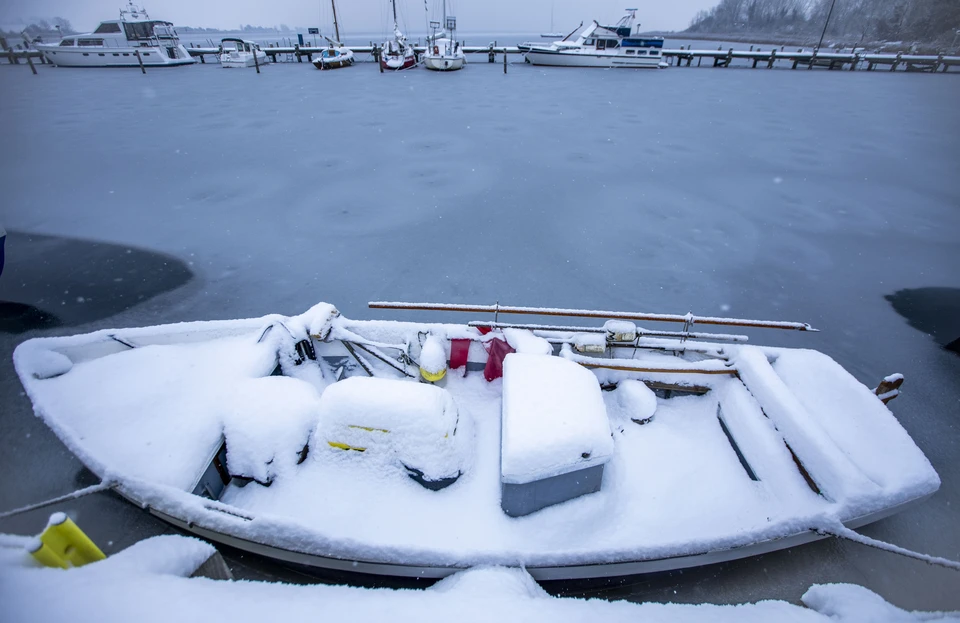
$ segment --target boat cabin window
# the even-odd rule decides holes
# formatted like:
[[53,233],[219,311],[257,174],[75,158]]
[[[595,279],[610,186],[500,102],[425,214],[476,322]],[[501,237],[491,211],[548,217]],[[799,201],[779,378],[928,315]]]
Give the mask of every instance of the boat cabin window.
[[627,49],[626,52],[627,55],[631,55],[635,54],[635,50],[629,49]]
[[645,50],[640,50],[636,53],[639,55],[646,55],[647,53],[647,51]]
[[74,46],[75,40],[73,39],[64,39],[60,42],[59,46]]
[[103,39],[82,38],[77,40],[79,46],[90,47],[103,47]]
[[127,22],[123,23],[125,34],[128,40],[149,39],[154,36],[154,26],[167,26],[166,22],[153,21],[149,22]]
[[660,52],[656,50],[652,50],[648,53],[650,53],[650,55],[658,55],[659,53]]
[[606,40],[601,39],[597,39],[596,42],[596,46],[597,50],[601,50],[605,49],[606,45]]
[[94,34],[121,33],[121,29],[119,24],[115,22],[107,22],[105,23],[101,23],[98,28],[94,32]]
[[611,49],[619,47],[619,45],[618,41],[614,40],[607,40],[606,43],[606,48]]
[[585,46],[592,46],[595,44],[595,40],[593,39],[587,39],[584,43]]

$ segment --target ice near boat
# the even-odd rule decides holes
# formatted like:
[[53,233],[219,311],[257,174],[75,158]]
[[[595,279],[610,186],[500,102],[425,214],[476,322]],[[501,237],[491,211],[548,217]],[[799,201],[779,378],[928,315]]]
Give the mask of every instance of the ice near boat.
[[636,19],[636,9],[627,9],[627,14],[613,26],[602,26],[594,20],[575,40],[569,40],[573,33],[562,39],[548,44],[533,42],[520,44],[518,48],[524,54],[526,62],[537,65],[573,67],[632,68],[664,68],[668,66],[661,54],[664,41],[662,37],[647,37],[640,34],[640,24]]
[[[88,467],[128,499],[174,525],[217,542],[303,566],[376,574],[436,578],[478,565],[524,566],[537,580],[614,576],[681,568],[744,557],[801,544],[887,516],[936,492],[940,478],[884,403],[896,390],[872,392],[822,352],[748,345],[745,336],[694,331],[700,325],[810,329],[805,324],[582,310],[384,303],[374,307],[490,313],[494,319],[460,324],[351,320],[324,303],[299,316],[188,323],[27,340],[16,349],[13,362],[38,415]],[[506,313],[609,319],[601,326],[532,325],[499,321]],[[683,321],[683,332],[650,331],[635,321]]]
[[267,64],[268,60],[265,52],[261,50],[259,45],[252,41],[229,37],[221,40],[219,60],[222,67],[227,68],[238,68],[253,67]]
[[181,43],[172,23],[151,19],[143,8],[136,7],[131,0],[126,7],[120,10],[120,19],[101,22],[93,33],[66,36],[57,44],[36,44],[37,49],[41,51],[49,62],[62,67],[138,67],[142,61],[143,66],[176,66],[193,64],[195,60]]

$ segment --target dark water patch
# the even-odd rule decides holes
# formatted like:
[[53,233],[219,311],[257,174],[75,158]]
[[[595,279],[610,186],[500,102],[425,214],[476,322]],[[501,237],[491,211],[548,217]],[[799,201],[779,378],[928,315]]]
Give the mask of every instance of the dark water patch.
[[936,287],[924,287],[926,288],[903,289],[884,297],[900,315],[907,319],[909,325],[934,337],[936,341],[946,349],[960,354],[960,288]]
[[33,329],[44,329],[58,326],[62,324],[59,318],[55,315],[31,305],[23,303],[0,301],[0,332],[18,334]]
[[193,277],[192,271],[179,259],[157,252],[103,242],[64,237],[8,232],[6,248],[6,264],[0,283],[0,332],[20,333],[33,329],[80,325],[115,315],[156,296],[184,285]]

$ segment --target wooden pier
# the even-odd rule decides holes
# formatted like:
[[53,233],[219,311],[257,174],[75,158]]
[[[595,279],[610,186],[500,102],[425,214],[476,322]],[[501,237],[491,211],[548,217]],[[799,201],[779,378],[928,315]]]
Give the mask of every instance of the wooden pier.
[[[711,50],[703,49],[681,49],[662,49],[662,57],[672,65],[678,67],[702,66],[705,59],[710,67],[725,68],[731,67],[808,69],[821,68],[832,70],[875,70],[919,72],[946,72],[953,67],[960,67],[960,56],[862,53],[841,53],[799,49],[792,51],[783,48],[736,50],[732,48]],[[294,46],[270,46],[261,48],[273,62],[312,62],[313,56],[321,54],[326,46]],[[465,54],[486,56],[489,63],[497,62],[497,57],[503,55],[519,57],[523,53],[515,46],[501,46],[491,44],[487,46],[462,46]],[[0,59],[6,59],[11,65],[25,61],[32,66],[35,59],[42,64],[49,64],[42,53],[34,49],[13,49],[5,47],[0,53]],[[210,56],[215,63],[220,51],[219,47],[198,47],[192,44],[186,47],[188,52],[204,64]],[[372,43],[366,46],[347,46],[356,54],[366,54],[377,60],[381,47]],[[426,51],[424,46],[415,46],[418,56]]]
[[[803,69],[824,68],[834,70],[850,70],[882,68],[892,72],[901,69],[905,71],[945,72],[952,67],[960,67],[960,56],[862,53],[841,53],[799,49],[791,51],[782,48],[739,50],[730,48],[725,50],[681,49],[662,49],[662,55],[671,65],[691,67],[694,60],[700,67],[704,59],[710,62],[710,66],[724,68],[733,66],[750,67]],[[311,63],[313,55],[319,55],[327,46],[292,46],[261,47],[274,63],[284,58],[297,62],[303,62],[304,57]],[[463,46],[463,52],[472,55],[486,55],[489,63],[497,62],[497,55],[519,56],[523,53],[515,46],[501,46],[491,44],[487,46]],[[187,47],[189,53],[205,62],[206,55],[216,57],[219,53],[219,47]],[[380,49],[375,43],[367,46],[346,46],[356,54],[366,54],[376,59]],[[418,55],[424,53],[426,48],[422,46],[414,46]]]

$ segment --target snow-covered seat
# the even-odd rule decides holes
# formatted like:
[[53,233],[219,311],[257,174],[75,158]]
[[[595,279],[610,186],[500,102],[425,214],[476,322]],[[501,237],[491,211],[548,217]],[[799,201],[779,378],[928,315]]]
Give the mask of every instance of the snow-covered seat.
[[458,435],[459,413],[452,396],[444,388],[415,382],[367,377],[352,377],[330,385],[322,394],[316,444],[340,450],[360,453],[366,458],[380,457],[399,463],[413,479],[429,489],[441,489],[451,484],[461,475],[465,461],[465,447],[462,434]]
[[604,402],[596,376],[578,364],[555,356],[514,353],[504,359],[501,443],[501,507],[510,516],[520,516],[601,489],[604,464],[613,456],[614,446]]

